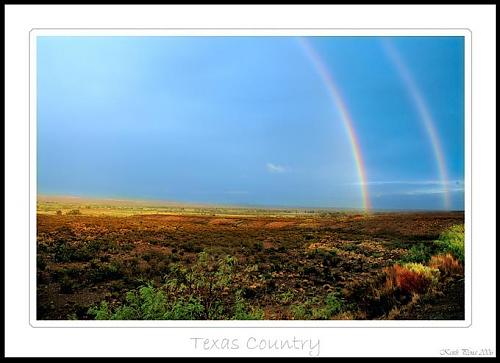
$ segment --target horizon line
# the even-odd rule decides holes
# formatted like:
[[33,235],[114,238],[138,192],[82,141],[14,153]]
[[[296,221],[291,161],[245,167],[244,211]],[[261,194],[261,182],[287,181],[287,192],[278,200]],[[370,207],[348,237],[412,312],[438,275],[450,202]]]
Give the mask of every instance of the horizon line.
[[143,203],[153,203],[157,205],[168,207],[181,207],[204,208],[230,208],[243,209],[248,208],[257,209],[280,210],[288,209],[305,210],[314,210],[318,211],[327,210],[348,211],[365,213],[382,212],[439,212],[443,213],[450,212],[465,212],[465,209],[451,209],[447,210],[441,209],[415,208],[373,208],[368,211],[359,207],[345,207],[323,206],[310,206],[290,205],[270,204],[228,203],[211,202],[211,203],[160,199],[156,199],[145,197],[122,197],[100,196],[86,196],[66,194],[37,194],[37,204],[40,198],[59,198],[76,199],[82,201],[99,201]]

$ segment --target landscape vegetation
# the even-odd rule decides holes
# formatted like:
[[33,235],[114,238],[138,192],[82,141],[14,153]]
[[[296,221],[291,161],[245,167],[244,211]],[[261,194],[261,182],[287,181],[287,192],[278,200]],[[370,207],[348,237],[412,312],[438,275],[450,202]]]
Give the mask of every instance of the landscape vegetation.
[[176,204],[170,203],[54,197],[39,197],[37,211],[37,318],[45,320],[75,319],[164,320],[309,320],[400,319],[405,320],[464,319],[464,212],[421,212],[375,211],[368,213],[351,210],[262,208]]

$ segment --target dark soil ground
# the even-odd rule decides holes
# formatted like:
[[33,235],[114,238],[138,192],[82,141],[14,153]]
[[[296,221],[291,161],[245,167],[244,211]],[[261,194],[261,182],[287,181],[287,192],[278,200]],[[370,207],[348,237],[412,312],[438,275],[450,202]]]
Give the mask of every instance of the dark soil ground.
[[430,294],[416,303],[405,312],[399,315],[396,319],[405,320],[465,320],[465,315],[464,308],[465,304],[464,297],[465,288],[463,279],[450,281],[450,283],[444,286],[444,290],[434,294]]

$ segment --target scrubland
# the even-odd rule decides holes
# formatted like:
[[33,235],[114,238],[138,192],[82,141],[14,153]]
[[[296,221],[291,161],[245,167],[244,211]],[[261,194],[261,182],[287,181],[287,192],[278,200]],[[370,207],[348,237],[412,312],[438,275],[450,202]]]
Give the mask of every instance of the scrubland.
[[384,212],[362,213],[351,211],[337,211],[193,206],[153,205],[59,200],[38,202],[37,227],[37,319],[167,319],[233,320],[392,319],[426,320],[433,319],[464,319],[464,212]]

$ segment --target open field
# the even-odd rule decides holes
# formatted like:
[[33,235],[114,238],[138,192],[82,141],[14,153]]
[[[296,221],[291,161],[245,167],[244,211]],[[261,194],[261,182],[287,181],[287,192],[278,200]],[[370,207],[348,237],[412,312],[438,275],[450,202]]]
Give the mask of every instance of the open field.
[[[109,199],[104,200],[87,198],[71,197],[52,197],[44,196],[38,198],[37,209],[38,214],[54,215],[55,214],[65,215],[77,213],[80,215],[93,216],[110,216],[121,217],[125,216],[158,214],[167,215],[174,215],[227,216],[278,216],[283,217],[314,214],[318,214],[318,209],[292,208],[272,208],[233,206],[216,206],[197,204],[184,204],[160,201],[152,201]],[[328,213],[333,210],[325,209],[322,213]]]
[[464,319],[463,257],[447,241],[463,232],[464,212],[359,213],[269,209],[271,210],[197,206],[154,205],[69,199],[52,200],[39,199],[37,218],[37,319],[376,319]]

